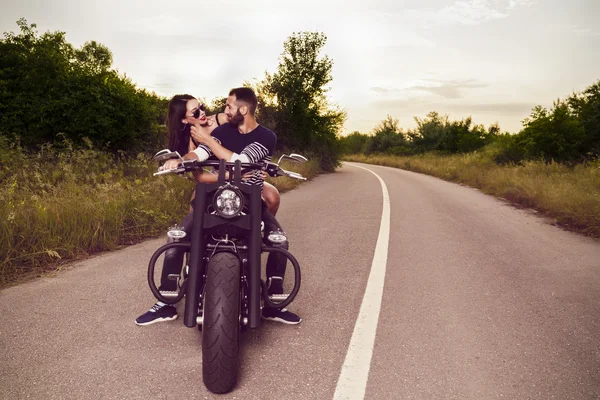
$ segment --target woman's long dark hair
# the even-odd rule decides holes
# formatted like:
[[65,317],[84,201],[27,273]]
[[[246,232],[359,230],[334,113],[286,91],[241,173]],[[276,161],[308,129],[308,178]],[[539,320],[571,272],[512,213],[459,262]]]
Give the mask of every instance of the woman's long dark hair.
[[181,95],[176,95],[170,100],[169,104],[166,124],[169,135],[169,149],[172,151],[178,151],[181,156],[182,156],[188,153],[188,149],[190,134],[190,126],[181,122],[186,116],[187,111],[186,106],[188,100],[195,99],[195,97],[187,94],[179,94]]

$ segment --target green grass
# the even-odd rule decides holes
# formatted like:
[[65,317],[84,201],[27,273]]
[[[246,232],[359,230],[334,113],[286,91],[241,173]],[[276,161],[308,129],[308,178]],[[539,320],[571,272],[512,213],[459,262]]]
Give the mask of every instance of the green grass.
[[[47,145],[39,152],[28,155],[18,148],[0,142],[0,244],[0,288],[60,267],[65,261],[139,242],[146,238],[155,237],[180,220],[188,209],[188,202],[194,187],[194,183],[178,176],[152,176],[158,165],[149,155],[140,154],[135,157],[115,156],[90,149],[55,149]],[[305,164],[282,164],[290,169],[310,178],[318,173],[318,161],[311,161]],[[284,192],[297,186],[301,182],[286,178],[278,178],[269,180]]]
[[573,167],[557,163],[548,164],[536,161],[526,162],[522,165],[501,166],[492,161],[490,155],[483,152],[461,155],[440,155],[430,154],[403,157],[351,155],[344,158],[346,160],[394,167],[435,176],[449,181],[461,183],[480,189],[482,192],[506,199],[517,205],[534,209],[546,216],[553,218],[561,226],[596,238],[600,237],[600,162],[577,165]]

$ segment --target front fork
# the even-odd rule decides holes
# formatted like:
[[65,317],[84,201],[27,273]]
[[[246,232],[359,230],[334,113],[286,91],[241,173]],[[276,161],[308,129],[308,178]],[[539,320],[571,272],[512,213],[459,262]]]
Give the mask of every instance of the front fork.
[[[205,247],[204,238],[203,213],[206,206],[206,186],[199,183],[196,187],[196,196],[194,202],[194,211],[191,237],[193,238],[190,250],[190,268],[188,278],[184,318],[184,325],[188,327],[195,327],[197,323],[198,304],[195,300],[199,298],[202,277],[205,273],[206,263],[202,251]],[[255,199],[260,199],[260,187],[253,185],[250,189],[250,195],[255,201],[250,202],[250,215],[248,259],[248,326],[253,329],[259,326],[261,315],[260,307],[261,275],[261,252],[262,238],[260,234],[261,218],[261,202]]]

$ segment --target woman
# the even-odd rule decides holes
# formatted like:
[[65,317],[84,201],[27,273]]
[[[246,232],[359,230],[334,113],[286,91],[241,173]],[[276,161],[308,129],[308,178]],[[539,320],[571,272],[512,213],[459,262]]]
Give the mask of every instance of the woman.
[[[195,97],[187,94],[175,95],[171,100],[169,104],[167,119],[167,127],[169,135],[169,149],[173,151],[178,151],[182,156],[197,148],[199,142],[191,135],[190,128],[193,125],[199,124],[200,128],[209,134],[217,127],[228,122],[226,114],[222,113],[206,116],[206,106],[200,103]],[[280,203],[280,196],[277,188],[265,181],[262,196],[269,210],[275,217]],[[201,181],[201,173],[194,173],[196,180]]]

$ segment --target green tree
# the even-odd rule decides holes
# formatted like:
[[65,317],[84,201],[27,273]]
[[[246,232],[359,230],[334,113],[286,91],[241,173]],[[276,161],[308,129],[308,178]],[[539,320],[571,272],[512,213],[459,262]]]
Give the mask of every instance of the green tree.
[[414,119],[417,125],[415,129],[408,133],[408,135],[411,139],[413,144],[418,151],[422,152],[426,151],[439,150],[439,143],[444,134],[444,129],[448,122],[448,116],[440,116],[440,114],[436,112],[429,112],[424,119],[416,117]]
[[295,33],[286,40],[277,71],[273,74],[267,74],[265,80],[258,84],[262,106],[260,110],[261,117],[272,123],[278,136],[278,146],[280,150],[292,150],[309,152],[313,156],[320,157],[322,168],[327,171],[333,171],[337,165],[340,150],[336,135],[340,132],[346,117],[345,111],[329,104],[326,96],[328,85],[332,79],[332,60],[326,55],[321,57],[320,54],[326,42],[326,37],[323,33],[313,32]]
[[355,131],[347,135],[339,137],[341,148],[342,154],[356,154],[365,153],[367,144],[373,137],[362,133]]
[[576,115],[572,113],[567,102],[557,100],[552,110],[548,110],[540,106],[536,106],[529,117],[524,120],[524,129],[519,133],[517,141],[523,148],[526,155],[530,158],[543,159],[547,161],[574,161],[581,158],[585,141],[585,130]]
[[446,153],[463,153],[475,151],[494,141],[501,130],[497,125],[491,125],[487,131],[482,125],[474,125],[471,116],[458,121],[450,121],[447,115],[441,116],[436,112],[430,112],[424,119],[416,118],[417,126],[414,130],[407,133],[417,151],[438,151]]
[[107,47],[95,41],[91,41],[84,44],[81,49],[75,51],[75,56],[81,67],[88,69],[91,72],[96,74],[108,71],[112,65],[112,59],[113,61],[112,52]]
[[408,148],[408,140],[399,124],[399,120],[395,119],[388,115],[388,116],[375,127],[373,131],[373,135],[366,144],[365,152],[366,154],[375,153],[402,154],[410,152]]
[[210,114],[219,113],[224,111],[226,105],[227,99],[227,97],[217,97],[216,99],[215,97],[207,107],[207,112]]
[[34,24],[29,25],[24,18],[16,22],[20,29],[20,34],[6,33],[0,43],[0,135],[14,140],[18,138],[25,147],[36,147],[55,140],[60,143],[67,139],[76,145],[90,141],[96,148],[116,150],[133,150],[154,149],[164,141],[164,129],[159,124],[164,121],[165,100],[138,88],[129,80],[111,69],[112,55],[104,45],[91,41],[78,50],[66,41],[64,32],[49,32],[39,35]]
[[600,80],[589,87],[583,93],[571,95],[567,101],[574,115],[578,120],[584,130],[585,137],[582,144],[582,155],[586,157],[600,157]]

